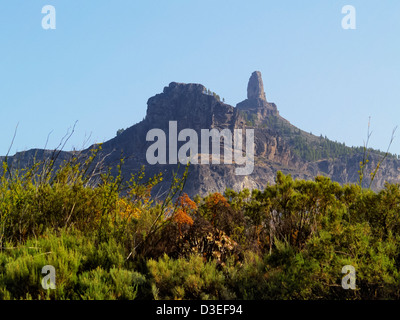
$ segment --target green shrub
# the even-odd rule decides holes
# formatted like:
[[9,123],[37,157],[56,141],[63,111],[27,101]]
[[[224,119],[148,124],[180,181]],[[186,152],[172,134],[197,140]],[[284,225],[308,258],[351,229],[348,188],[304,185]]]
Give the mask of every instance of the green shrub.
[[229,294],[224,285],[224,276],[222,272],[217,269],[215,261],[205,262],[203,258],[197,255],[192,255],[188,260],[183,258],[177,259],[172,259],[165,255],[157,260],[150,259],[147,263],[151,279],[160,299],[217,299],[226,298]]
[[[37,240],[28,240],[24,246],[16,247],[11,247],[0,253],[0,293],[4,299],[23,299],[28,295],[34,299],[43,299],[47,298],[56,299],[135,299],[138,287],[145,284],[145,277],[132,270],[126,270],[122,253],[124,249],[113,241],[109,243],[101,243],[97,249],[95,240],[84,236],[81,232],[71,230],[68,232],[63,231],[59,234],[46,233]],[[44,276],[40,272],[45,265],[52,265],[56,271],[56,289],[45,291],[41,285],[41,280]]]
[[99,267],[90,271],[87,271],[79,275],[76,293],[81,299],[87,300],[132,300],[136,298],[139,285],[143,285],[146,281],[144,276],[138,273],[122,269],[113,268],[108,271],[107,271]]
[[[180,197],[187,171],[180,180],[175,176],[165,201],[156,201],[152,196],[152,187],[162,180],[160,175],[143,183],[144,171],[139,172],[128,181],[123,182],[120,165],[116,177],[109,172],[96,175],[99,179],[94,183],[90,166],[94,155],[84,162],[72,157],[56,170],[53,163],[40,163],[26,169],[12,171],[4,161],[0,182],[0,299],[309,299],[400,299],[400,185],[388,184],[379,192],[364,189],[357,185],[341,186],[325,177],[316,177],[314,181],[297,180],[278,172],[275,185],[268,185],[262,190],[216,193],[198,199],[196,204],[187,196]],[[341,287],[342,269],[346,264],[356,268],[356,290],[346,290]],[[56,289],[44,290],[41,285],[42,267],[50,264],[56,269]]]

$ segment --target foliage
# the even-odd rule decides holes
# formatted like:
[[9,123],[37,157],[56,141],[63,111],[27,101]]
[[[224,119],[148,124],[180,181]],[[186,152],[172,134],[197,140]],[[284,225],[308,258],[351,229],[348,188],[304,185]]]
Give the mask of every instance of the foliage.
[[[16,247],[4,247],[0,254],[0,298],[7,299],[135,299],[139,286],[145,285],[145,277],[136,271],[129,269],[124,257],[124,249],[114,241],[103,243],[98,247],[95,238],[85,236],[77,230],[61,230],[57,233],[48,230],[37,239],[31,239]],[[41,271],[44,265],[53,265],[56,271],[56,290],[44,290],[40,284],[42,277]]]
[[222,272],[218,270],[215,261],[205,262],[201,256],[193,255],[187,260],[183,258],[177,259],[172,259],[165,255],[157,260],[150,259],[147,263],[154,287],[156,288],[157,298],[162,299],[217,299],[226,298],[224,295],[226,290],[224,286],[224,276]]
[[[278,172],[274,185],[268,185],[262,190],[226,190],[224,194],[213,193],[194,201],[183,192],[187,171],[180,178],[175,174],[170,190],[164,199],[153,198],[152,188],[163,179],[161,175],[147,179],[143,169],[127,181],[122,181],[123,162],[118,168],[118,174],[114,176],[108,171],[97,171],[93,161],[98,152],[94,149],[85,159],[78,157],[68,159],[57,168],[54,162],[38,163],[28,169],[14,170],[4,161],[0,184],[0,299],[400,299],[400,185],[387,184],[383,190],[375,192],[355,184],[342,186],[324,177],[316,177],[314,181],[295,180]],[[340,284],[344,275],[340,272],[345,265],[352,265],[356,270],[356,290],[344,290]],[[41,285],[42,269],[46,265],[53,265],[56,271],[56,289],[44,290]]]
[[[221,99],[219,95],[209,89],[204,89],[204,92],[203,93],[207,95],[214,96],[212,97],[216,98],[217,101],[221,102]],[[225,100],[223,97],[222,101],[224,102]]]
[[251,110],[239,110],[240,114],[243,119],[246,126],[272,130],[278,136],[285,140],[291,146],[291,150],[301,159],[305,161],[316,161],[328,159],[336,159],[340,158],[344,161],[362,155],[360,159],[360,174],[364,173],[370,158],[380,158],[377,162],[375,167],[370,174],[372,181],[377,173],[381,164],[386,158],[397,159],[397,156],[389,153],[389,149],[393,141],[395,132],[397,127],[393,130],[391,139],[387,151],[385,152],[368,147],[368,141],[371,135],[369,129],[367,140],[363,147],[351,147],[339,142],[330,140],[325,136],[316,137],[310,133],[306,133],[297,128],[278,116],[274,115],[267,115],[263,120],[258,120],[258,116],[256,112]]

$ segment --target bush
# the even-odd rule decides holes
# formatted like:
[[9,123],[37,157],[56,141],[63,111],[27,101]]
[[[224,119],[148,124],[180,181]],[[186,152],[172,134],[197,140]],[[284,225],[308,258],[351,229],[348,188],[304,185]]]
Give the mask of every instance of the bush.
[[222,272],[217,270],[215,261],[205,262],[202,257],[195,255],[190,256],[187,260],[182,258],[176,259],[172,259],[165,255],[157,260],[150,259],[147,264],[151,278],[152,283],[155,294],[154,298],[159,299],[222,299],[230,295],[224,285],[224,276]]
[[[342,186],[324,177],[316,177],[314,181],[295,180],[278,172],[275,184],[266,186],[264,190],[240,191],[226,190],[225,194],[214,193],[194,201],[181,192],[187,175],[187,169],[181,179],[173,176],[173,183],[164,201],[152,198],[152,188],[163,178],[159,175],[144,182],[144,171],[140,171],[128,181],[123,181],[120,164],[116,177],[110,172],[95,172],[93,161],[96,150],[85,161],[76,156],[66,160],[58,169],[53,162],[38,163],[27,169],[13,170],[4,161],[0,184],[0,299],[400,299],[400,185],[389,184],[379,192],[364,189],[357,185]],[[341,285],[342,269],[346,264],[356,268],[356,290],[344,290]],[[41,285],[42,269],[47,264],[56,269],[56,289],[44,290]]]
[[[24,246],[16,247],[9,247],[0,253],[0,293],[3,299],[24,299],[28,297],[34,299],[135,299],[138,286],[145,286],[145,277],[135,271],[124,269],[128,268],[122,255],[123,249],[114,242],[100,244],[97,251],[95,240],[84,236],[81,232],[71,230],[67,232],[63,231],[59,234],[48,232],[36,240],[28,240]],[[56,271],[56,290],[44,290],[41,285],[41,279],[45,276],[40,272],[45,265],[52,265]]]

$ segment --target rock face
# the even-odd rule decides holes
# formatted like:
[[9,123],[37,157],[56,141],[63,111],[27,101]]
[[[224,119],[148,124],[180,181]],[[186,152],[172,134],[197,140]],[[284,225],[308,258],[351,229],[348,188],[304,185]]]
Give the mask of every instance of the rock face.
[[[227,129],[231,132],[235,129],[253,129],[255,158],[253,173],[243,176],[235,174],[236,164],[211,164],[192,164],[189,169],[189,173],[184,191],[191,196],[198,194],[205,195],[211,192],[223,192],[227,187],[238,191],[244,188],[255,189],[263,189],[267,183],[273,183],[278,169],[286,174],[291,174],[294,178],[311,179],[318,175],[328,176],[333,180],[343,184],[357,182],[359,165],[363,155],[357,154],[335,158],[324,158],[313,161],[307,161],[298,154],[293,143],[299,137],[305,143],[311,145],[320,138],[304,132],[292,125],[279,115],[276,105],[266,101],[261,73],[257,71],[250,76],[247,91],[247,99],[237,104],[236,108],[220,101],[216,96],[208,94],[206,88],[200,84],[187,84],[172,82],[162,92],[148,99],[145,119],[129,128],[119,135],[103,144],[100,158],[104,157],[104,165],[113,168],[115,173],[121,157],[125,158],[123,170],[127,179],[144,165],[147,178],[162,172],[164,179],[155,192],[162,197],[171,185],[173,173],[178,170],[178,165],[169,163],[150,165],[146,158],[146,151],[155,142],[146,140],[148,132],[153,129],[161,129],[167,137],[166,151],[170,150],[170,121],[176,121],[178,133],[184,129],[193,129],[200,138],[202,129]],[[376,190],[383,188],[385,182],[400,182],[400,165],[397,159],[391,158],[382,163],[372,187]],[[30,150],[22,154],[16,155],[7,160],[22,167],[29,165],[35,155],[40,154],[44,157],[51,155],[50,151]],[[372,154],[369,165],[371,171],[378,163],[380,157]],[[63,151],[61,159],[67,159],[70,153]],[[177,145],[178,149],[187,141],[178,141]],[[220,140],[221,155],[224,146]],[[180,165],[179,169],[182,173],[185,167]],[[91,148],[82,152],[88,152]]]
[[256,113],[258,118],[262,117],[266,117],[268,115],[279,115],[276,105],[273,103],[268,103],[266,99],[261,72],[255,70],[252,74],[249,80],[247,90],[247,99],[239,103],[235,106],[240,110],[250,110]]
[[265,97],[264,87],[262,79],[261,72],[257,71],[253,72],[249,80],[247,90],[247,98],[250,99],[260,99],[266,101],[266,95]]
[[178,121],[178,130],[186,128],[190,128],[197,131],[201,129],[223,127],[234,128],[235,124],[235,108],[218,100],[213,96],[206,94],[206,88],[200,84],[185,84],[173,82],[169,84],[169,86],[164,88],[163,93],[150,98],[147,103],[148,106],[145,121],[150,127],[156,128],[167,129],[169,121]]
[[[149,165],[145,158],[146,150],[153,142],[146,142],[146,135],[149,130],[160,127],[169,136],[169,121],[177,121],[178,131],[188,128],[195,130],[200,137],[202,129],[228,129],[232,131],[236,129],[254,129],[254,141],[255,161],[254,170],[251,175],[243,176],[235,175],[235,164],[199,164],[190,166],[188,179],[184,191],[192,196],[198,194],[204,195],[211,192],[222,192],[227,188],[238,190],[245,188],[252,189],[256,188],[261,189],[268,183],[273,183],[278,169],[287,174],[291,174],[294,178],[307,179],[312,179],[317,175],[325,175],[340,183],[357,183],[360,158],[360,154],[349,158],[325,159],[314,161],[305,161],[294,151],[292,143],[292,134],[284,134],[282,127],[291,132],[297,132],[301,131],[279,115],[276,105],[266,100],[261,73],[257,71],[250,76],[247,91],[247,99],[237,104],[236,108],[219,101],[215,96],[207,94],[206,88],[200,84],[186,84],[173,82],[164,88],[163,92],[152,97],[148,100],[146,117],[143,121],[126,130],[122,134],[107,142],[102,146],[106,153],[112,152],[108,163],[112,165],[118,162],[121,152],[128,157],[125,161],[125,170],[129,173],[137,170],[144,164],[148,177],[163,171],[164,180],[157,192],[161,193],[168,189],[171,182],[170,178],[178,166],[169,164],[161,165]],[[382,165],[382,170],[378,173],[373,188],[378,189],[383,187],[385,181],[400,181],[400,167],[398,161],[391,159]],[[311,141],[320,138],[304,133],[306,140]],[[377,165],[378,157],[371,157],[371,166]],[[185,143],[179,141],[178,148]],[[183,165],[179,170],[183,171]]]
[[[122,134],[102,144],[103,154],[109,154],[107,164],[117,164],[122,153],[126,156],[124,168],[127,176],[145,166],[146,176],[150,177],[162,171],[164,178],[163,182],[156,191],[159,195],[168,190],[171,183],[172,173],[178,170],[178,165],[170,163],[169,151],[171,141],[169,141],[170,131],[169,122],[173,121],[177,123],[177,132],[187,129],[192,129],[201,137],[201,129],[215,129],[219,130],[228,129],[233,132],[234,128],[244,128],[237,109],[218,100],[215,96],[207,94],[206,88],[200,84],[186,84],[171,82],[162,92],[148,99],[146,116],[143,121],[127,129]],[[224,189],[228,185],[233,186],[242,185],[241,178],[237,179],[234,172],[236,165],[219,165],[211,164],[204,164],[192,165],[189,170],[189,175],[185,190],[189,195],[204,194],[210,191],[216,191]],[[147,149],[155,142],[146,140],[147,133],[153,129],[161,129],[167,137],[167,164],[159,165],[149,165],[145,156]],[[187,141],[177,141],[177,150]],[[180,173],[184,171],[184,165],[180,165]],[[200,138],[198,142],[198,150],[201,151]],[[223,154],[223,149],[221,144],[221,154]]]

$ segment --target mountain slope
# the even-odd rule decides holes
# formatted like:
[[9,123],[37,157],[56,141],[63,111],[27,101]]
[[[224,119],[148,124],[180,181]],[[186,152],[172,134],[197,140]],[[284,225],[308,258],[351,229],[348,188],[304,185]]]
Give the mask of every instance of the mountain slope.
[[[146,117],[143,121],[125,130],[122,134],[107,142],[103,146],[105,153],[114,152],[109,163],[116,162],[122,153],[127,157],[125,163],[128,172],[135,170],[144,164],[147,174],[152,175],[162,171],[168,178],[177,167],[176,165],[149,165],[145,157],[146,151],[153,142],[146,142],[146,135],[151,129],[160,128],[169,136],[169,121],[177,121],[177,132],[188,127],[196,131],[200,138],[202,129],[232,130],[237,129],[254,129],[255,139],[255,165],[253,173],[247,176],[235,176],[235,164],[191,164],[189,171],[189,176],[185,189],[190,195],[199,194],[203,195],[210,192],[223,191],[227,188],[238,190],[245,188],[262,188],[268,183],[273,183],[278,170],[297,178],[312,179],[317,175],[327,176],[340,183],[357,183],[359,178],[359,164],[363,157],[363,148],[351,148],[325,138],[312,135],[301,130],[279,115],[276,105],[267,101],[262,82],[261,73],[255,71],[250,78],[247,90],[248,98],[234,107],[221,102],[216,95],[210,95],[204,86],[197,84],[185,84],[172,82],[163,92],[149,99]],[[385,181],[395,182],[400,180],[399,161],[394,157],[389,157],[381,166],[372,186],[375,190],[384,187]],[[380,152],[372,151],[366,172],[371,172],[383,156]],[[167,179],[164,183],[164,191],[171,180]],[[366,178],[365,187],[370,182]],[[178,148],[185,143],[180,141]],[[199,141],[198,150],[202,150]],[[167,151],[170,146],[167,140]]]
[[[99,157],[104,159],[104,165],[111,166],[116,173],[116,166],[121,158],[125,158],[123,170],[125,178],[129,178],[131,173],[136,173],[143,165],[148,178],[162,171],[164,178],[157,191],[160,195],[167,190],[171,182],[172,174],[179,166],[174,163],[174,155],[168,152],[175,147],[178,151],[188,140],[177,141],[177,134],[184,129],[191,129],[197,133],[197,137],[202,137],[202,130],[207,129],[228,130],[232,132],[236,129],[247,130],[254,129],[254,171],[249,175],[235,175],[236,164],[190,164],[189,174],[184,191],[192,196],[196,194],[204,195],[211,192],[223,192],[227,187],[236,190],[257,188],[262,189],[268,183],[273,183],[278,169],[286,174],[291,174],[294,178],[311,179],[318,175],[324,175],[342,184],[358,182],[359,176],[360,162],[363,158],[363,148],[351,148],[336,142],[304,132],[279,115],[278,107],[267,100],[262,81],[261,73],[256,71],[250,77],[247,92],[247,99],[239,103],[234,107],[222,102],[216,94],[211,94],[202,84],[187,84],[172,82],[162,92],[148,99],[146,117],[140,122],[127,129],[102,145],[102,151]],[[381,189],[385,182],[400,182],[400,166],[396,157],[390,155],[381,166],[372,186],[373,189]],[[166,155],[166,163],[150,165],[146,153],[157,140],[147,141],[147,134],[154,129],[161,129],[165,134],[166,141],[165,150],[157,150]],[[11,157],[9,161],[23,165],[33,158],[33,150]],[[366,172],[371,172],[383,156],[380,152],[372,151]],[[201,139],[197,140],[198,157],[201,158]],[[171,122],[176,123],[177,128],[170,131]],[[219,152],[225,156],[221,140]],[[68,158],[68,153],[62,152],[62,159]],[[44,157],[49,152],[42,152]],[[82,152],[88,153],[90,148]],[[368,178],[364,186],[368,186]],[[184,169],[181,164],[180,171]]]

